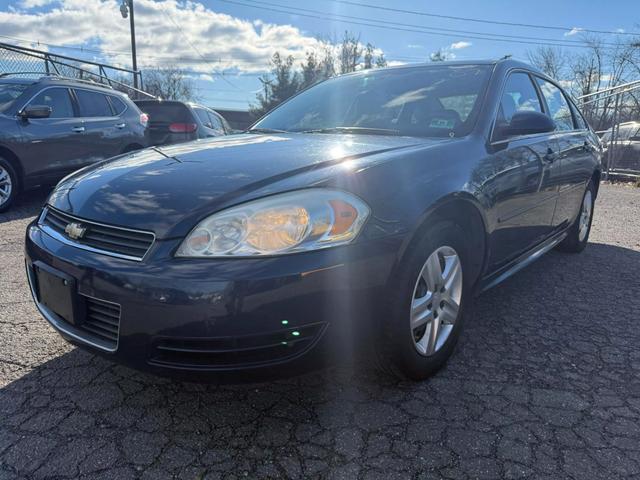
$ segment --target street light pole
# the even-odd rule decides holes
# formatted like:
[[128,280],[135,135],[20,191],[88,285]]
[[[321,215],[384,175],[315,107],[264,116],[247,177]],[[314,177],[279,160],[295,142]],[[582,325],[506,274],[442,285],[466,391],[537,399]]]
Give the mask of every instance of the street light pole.
[[132,58],[132,68],[134,72],[133,78],[134,88],[138,89],[138,77],[137,60],[136,49],[135,30],[134,9],[133,0],[123,0],[120,8],[121,14],[125,19],[129,15],[130,23],[131,44]]
[[128,0],[130,12],[130,27],[131,37],[132,59],[132,65],[133,69],[136,73],[134,75],[134,88],[138,89],[138,74],[136,49],[135,30],[134,13],[134,9],[133,0]]

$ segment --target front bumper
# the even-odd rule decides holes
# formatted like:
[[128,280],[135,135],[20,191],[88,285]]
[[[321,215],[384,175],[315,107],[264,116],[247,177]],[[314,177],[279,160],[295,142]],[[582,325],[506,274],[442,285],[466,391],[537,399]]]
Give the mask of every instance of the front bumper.
[[[401,238],[389,237],[326,250],[277,257],[253,259],[179,259],[172,256],[180,240],[157,240],[144,261],[137,262],[85,251],[51,237],[34,222],[27,228],[25,253],[27,273],[36,305],[47,320],[68,341],[133,367],[160,373],[173,370],[203,372],[248,370],[279,366],[286,363],[299,363],[313,352],[323,354],[329,344],[352,348],[372,331],[396,257]],[[34,265],[44,265],[74,279],[74,293],[83,305],[82,315],[72,324],[40,302]],[[100,330],[103,306],[112,326],[110,334],[101,335]],[[98,309],[97,319],[91,316]]]

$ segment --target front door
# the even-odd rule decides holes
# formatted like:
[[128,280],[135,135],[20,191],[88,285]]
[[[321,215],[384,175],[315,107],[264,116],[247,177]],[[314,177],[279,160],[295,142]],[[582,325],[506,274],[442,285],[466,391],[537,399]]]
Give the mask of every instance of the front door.
[[86,144],[82,140],[84,132],[83,122],[75,114],[69,89],[62,87],[50,87],[43,90],[30,101],[28,105],[42,105],[51,107],[51,114],[49,118],[19,120],[22,136],[22,142],[19,154],[20,158],[25,159],[23,163],[26,177],[39,178],[45,181],[57,178],[82,165],[88,153]]
[[[488,150],[488,156],[483,163],[487,169],[482,187],[483,192],[493,206],[489,212],[492,228],[490,237],[489,270],[496,270],[542,241],[552,233],[551,225],[558,195],[557,170],[557,143],[552,133],[505,138],[493,137]],[[531,110],[543,112],[542,102],[529,74],[517,71],[510,74],[504,87],[494,133],[500,130],[500,126],[508,125],[515,112],[522,110]]]

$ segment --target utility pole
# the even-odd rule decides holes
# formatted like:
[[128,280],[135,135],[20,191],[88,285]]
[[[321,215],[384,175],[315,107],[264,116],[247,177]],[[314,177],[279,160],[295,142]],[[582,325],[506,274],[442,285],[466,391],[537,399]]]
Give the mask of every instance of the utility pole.
[[134,9],[133,0],[122,0],[122,3],[120,7],[121,16],[126,19],[129,15],[130,23],[131,44],[132,58],[132,68],[134,71],[133,78],[134,88],[138,89],[138,79],[137,58],[136,51],[135,30]]

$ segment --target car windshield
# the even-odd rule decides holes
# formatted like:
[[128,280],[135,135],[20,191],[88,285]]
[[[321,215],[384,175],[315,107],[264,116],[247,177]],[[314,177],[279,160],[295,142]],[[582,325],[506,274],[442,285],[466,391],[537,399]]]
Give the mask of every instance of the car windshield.
[[274,110],[257,123],[250,131],[262,132],[275,131],[323,133],[352,133],[436,137],[458,137],[466,135],[473,129],[480,105],[491,71],[491,65],[444,65],[394,69],[373,70],[358,74],[339,77],[325,81],[303,92]]
[[0,83],[0,113],[3,113],[9,110],[15,99],[19,97],[28,87],[30,85],[22,84]]

